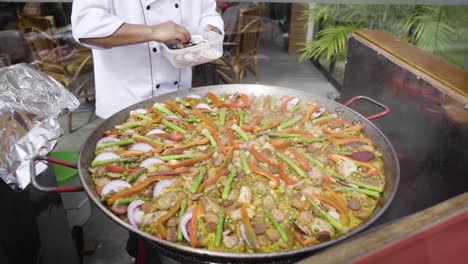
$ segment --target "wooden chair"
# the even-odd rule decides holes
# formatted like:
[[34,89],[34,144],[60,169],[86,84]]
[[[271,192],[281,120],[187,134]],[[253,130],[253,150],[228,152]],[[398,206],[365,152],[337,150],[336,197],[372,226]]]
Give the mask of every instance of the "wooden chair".
[[[252,72],[255,76],[257,84],[259,80],[257,54],[258,46],[259,48],[260,30],[265,8],[264,4],[259,4],[245,8],[240,8],[237,23],[237,32],[233,42],[227,42],[223,43],[225,49],[232,49],[232,54],[224,52],[223,57],[210,63],[214,67],[215,73],[215,84],[220,79],[227,83],[241,83],[246,69]],[[229,76],[229,74],[234,75],[234,79]]]
[[[36,68],[60,82],[71,92],[78,98],[84,98],[88,103],[95,95],[88,92],[87,88],[88,78],[83,78],[82,73],[91,72],[93,62],[92,58],[92,54],[89,49],[78,49],[72,44],[65,45],[59,40],[53,37],[56,32],[55,23],[52,16],[34,16],[23,14],[18,11],[18,15],[20,22],[20,29],[30,48]],[[72,133],[72,114],[70,111],[67,115],[68,131]]]

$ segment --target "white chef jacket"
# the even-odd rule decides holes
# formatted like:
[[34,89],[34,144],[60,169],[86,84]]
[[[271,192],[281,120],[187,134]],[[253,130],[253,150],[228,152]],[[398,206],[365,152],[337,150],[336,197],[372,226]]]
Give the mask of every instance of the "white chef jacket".
[[[96,115],[102,118],[107,118],[121,109],[148,98],[161,94],[191,87],[191,68],[180,69],[173,67],[167,59],[160,52],[162,43],[154,42],[144,43],[106,49],[82,44],[93,49],[94,68],[96,92]],[[154,25],[169,21],[173,21],[187,28],[202,27],[210,24],[223,31],[223,22],[216,10],[216,0],[78,0],[73,1],[72,18],[73,36],[78,41],[83,38],[98,38],[112,35],[124,23]]]

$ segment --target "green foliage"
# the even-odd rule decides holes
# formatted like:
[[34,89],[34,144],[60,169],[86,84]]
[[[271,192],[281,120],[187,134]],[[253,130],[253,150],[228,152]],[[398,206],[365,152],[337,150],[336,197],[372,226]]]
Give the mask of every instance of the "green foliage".
[[324,28],[316,34],[315,39],[304,44],[300,60],[315,59],[322,57],[329,61],[335,58],[344,56],[346,52],[346,45],[349,35],[358,30],[366,28],[373,29],[385,29],[417,46],[434,53],[450,46],[455,33],[448,21],[447,16],[442,7],[426,6],[371,5],[324,4],[320,4],[314,9],[305,12],[303,18],[308,19],[309,24],[320,22]]

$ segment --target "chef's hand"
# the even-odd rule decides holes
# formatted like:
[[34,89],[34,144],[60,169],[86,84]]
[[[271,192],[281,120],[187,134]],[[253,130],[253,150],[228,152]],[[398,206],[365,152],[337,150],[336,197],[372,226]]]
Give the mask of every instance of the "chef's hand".
[[186,43],[191,40],[191,36],[187,29],[171,21],[165,22],[155,26],[151,26],[152,33],[152,37],[154,41],[165,43],[175,40],[182,43]]
[[212,25],[209,24],[205,26],[204,30],[207,31],[211,31],[215,32],[219,34],[222,34],[220,29],[219,29],[216,27]]

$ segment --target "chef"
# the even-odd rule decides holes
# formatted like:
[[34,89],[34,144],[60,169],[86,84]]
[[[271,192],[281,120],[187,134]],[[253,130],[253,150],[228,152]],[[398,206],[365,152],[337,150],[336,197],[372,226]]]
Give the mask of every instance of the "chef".
[[79,0],[73,1],[72,18],[73,36],[81,44],[93,49],[96,95],[96,115],[105,119],[120,110],[135,103],[161,94],[191,87],[192,72],[190,68],[179,69],[172,66],[168,60],[161,54],[161,47],[166,42],[175,40],[186,43],[190,40],[189,28],[201,27],[222,34],[223,22],[216,10],[216,0],[141,0],[137,1],[121,0]]

